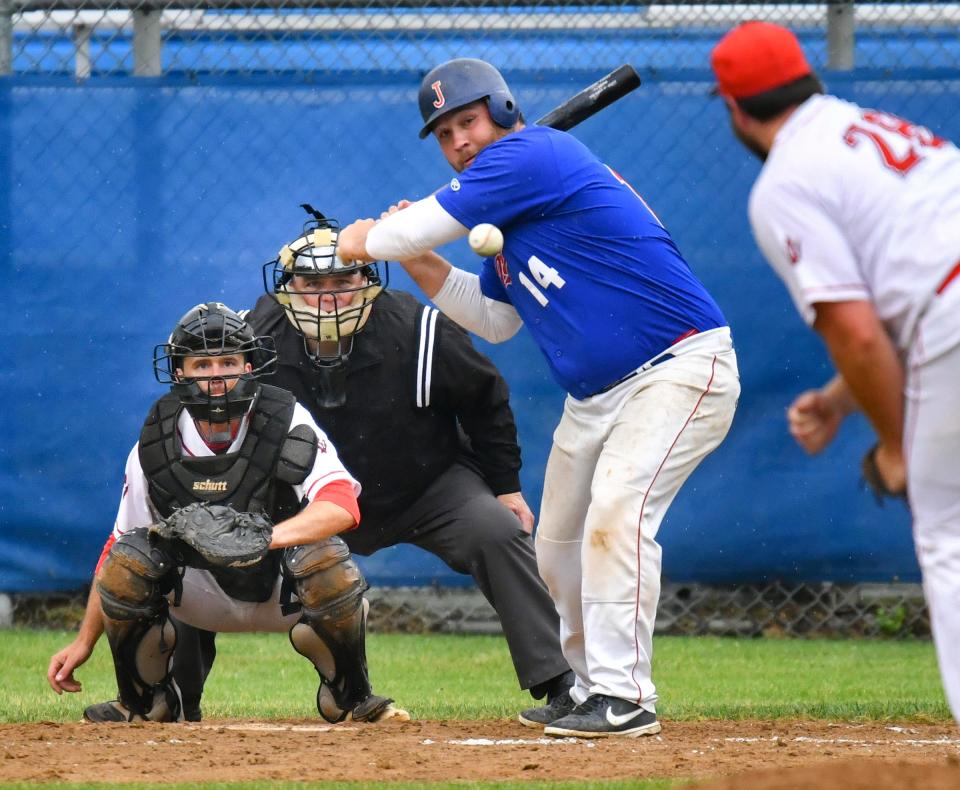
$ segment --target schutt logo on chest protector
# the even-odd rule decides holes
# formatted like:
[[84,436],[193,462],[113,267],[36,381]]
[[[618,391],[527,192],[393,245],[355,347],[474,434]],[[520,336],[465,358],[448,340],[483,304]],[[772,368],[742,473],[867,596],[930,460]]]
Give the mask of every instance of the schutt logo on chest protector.
[[224,492],[228,491],[228,483],[225,481],[215,481],[209,479],[201,481],[194,481],[192,487],[193,491],[210,492]]

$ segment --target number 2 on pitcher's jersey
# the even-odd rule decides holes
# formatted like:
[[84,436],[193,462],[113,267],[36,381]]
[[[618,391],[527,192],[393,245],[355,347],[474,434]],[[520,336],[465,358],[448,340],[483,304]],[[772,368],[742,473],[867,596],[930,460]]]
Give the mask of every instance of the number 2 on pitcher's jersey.
[[[941,148],[945,141],[924,127],[915,125],[892,114],[867,109],[861,116],[862,123],[851,124],[844,133],[843,140],[848,146],[856,148],[861,140],[868,140],[874,145],[884,166],[905,177],[912,169],[924,159],[923,150],[927,148]],[[907,141],[906,150],[903,150],[903,140]]]

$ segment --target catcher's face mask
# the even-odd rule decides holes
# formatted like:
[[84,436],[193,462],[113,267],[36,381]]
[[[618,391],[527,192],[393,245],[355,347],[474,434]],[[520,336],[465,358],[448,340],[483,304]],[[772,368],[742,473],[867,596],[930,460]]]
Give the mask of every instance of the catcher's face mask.
[[238,353],[234,354],[227,353],[216,356],[184,356],[181,361],[182,366],[177,372],[179,378],[183,381],[189,380],[195,382],[204,394],[215,397],[223,397],[234,390],[242,375],[253,370],[252,364],[246,361],[246,355]]
[[231,436],[230,421],[243,415],[254,401],[260,390],[259,378],[276,370],[276,352],[271,338],[255,336],[251,327],[231,309],[219,303],[209,303],[196,306],[183,316],[176,326],[167,343],[156,346],[154,350],[154,373],[159,382],[169,384],[193,419],[210,423],[217,429],[207,440],[216,442],[230,441]]

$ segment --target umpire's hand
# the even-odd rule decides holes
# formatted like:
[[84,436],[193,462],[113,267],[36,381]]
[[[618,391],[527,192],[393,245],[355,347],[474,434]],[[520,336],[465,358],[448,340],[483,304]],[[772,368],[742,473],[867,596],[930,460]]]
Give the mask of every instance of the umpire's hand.
[[534,516],[520,492],[499,495],[497,499],[515,514],[520,521],[522,530],[528,534],[532,533],[534,525]]

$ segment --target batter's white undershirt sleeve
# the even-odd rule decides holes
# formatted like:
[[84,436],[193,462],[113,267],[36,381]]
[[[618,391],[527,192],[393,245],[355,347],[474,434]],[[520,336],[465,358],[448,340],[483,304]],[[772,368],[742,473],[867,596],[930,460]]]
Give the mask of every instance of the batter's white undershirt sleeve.
[[380,221],[369,231],[366,242],[367,253],[376,260],[402,260],[416,256],[467,235],[469,230],[442,208],[435,197],[431,195]]
[[515,335],[522,325],[522,320],[512,305],[489,298],[482,293],[478,275],[453,267],[440,290],[432,300],[442,312],[466,329],[493,343],[503,342]]

